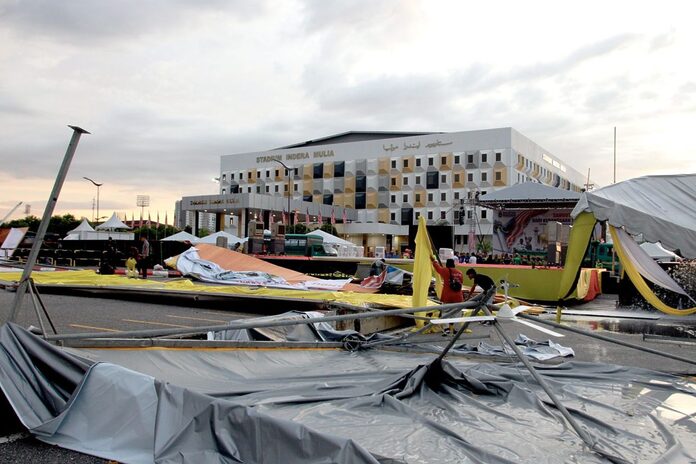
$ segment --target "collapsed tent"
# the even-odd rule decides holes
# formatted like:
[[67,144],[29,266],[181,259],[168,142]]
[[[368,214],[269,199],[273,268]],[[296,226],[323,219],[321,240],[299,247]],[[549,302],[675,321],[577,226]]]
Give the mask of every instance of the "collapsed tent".
[[51,346],[13,324],[0,327],[0,386],[20,420],[40,440],[108,459],[126,462],[281,462],[288,463],[343,462],[359,463],[474,462],[500,463],[527,462],[547,463],[566,462],[601,463],[610,455],[613,462],[652,463],[692,462],[696,457],[695,384],[665,373],[596,363],[569,363],[539,368],[577,420],[596,440],[595,453],[558,421],[558,413],[532,377],[517,365],[477,364],[456,359],[434,363],[432,355],[383,351],[349,352],[335,349],[275,350],[62,349]]
[[[581,262],[587,248],[596,220],[606,221],[615,232],[621,229],[633,235],[641,234],[646,241],[659,242],[671,249],[678,249],[684,257],[696,258],[696,174],[664,176],[647,176],[622,182],[590,192],[584,192],[571,215],[574,221],[570,236],[564,272],[558,294],[560,300],[568,298],[578,278]],[[614,232],[615,248],[632,281],[643,297],[659,310],[674,315],[686,315],[696,313],[696,307],[684,310],[669,307],[660,303],[654,293],[643,281],[643,277],[670,290],[685,294],[683,290],[675,290],[675,282],[658,266],[649,264],[652,260],[641,247],[629,245],[634,240],[626,234],[618,238]],[[644,263],[636,268],[635,263]],[[662,284],[671,281],[668,286]]]
[[11,228],[0,246],[0,258],[6,259],[12,257],[16,249],[22,241],[27,232],[29,228],[27,227],[21,227],[19,228]]

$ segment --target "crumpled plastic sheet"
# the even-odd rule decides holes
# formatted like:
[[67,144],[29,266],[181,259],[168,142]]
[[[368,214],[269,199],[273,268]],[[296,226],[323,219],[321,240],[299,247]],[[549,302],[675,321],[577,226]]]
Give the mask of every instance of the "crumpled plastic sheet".
[[[132,452],[153,462],[296,462],[470,463],[600,463],[608,460],[588,448],[565,422],[538,384],[520,364],[471,363],[458,360],[437,363],[432,355],[373,350],[354,352],[338,350],[134,350],[65,349],[70,353],[99,364],[92,366],[68,401],[68,408],[59,407],[62,424],[53,435],[57,444],[69,447],[76,443],[104,450],[115,439],[119,453]],[[696,385],[680,377],[649,370],[605,364],[572,362],[537,368],[577,421],[598,441],[597,447],[620,461],[642,463],[673,463],[694,461],[696,454]],[[23,351],[21,342],[6,338],[7,326],[0,328],[0,366],[3,370],[0,385],[9,397],[7,384],[47,368],[30,362],[37,356],[5,356],[7,342],[18,355]],[[21,392],[27,405],[37,409],[46,397],[33,390]],[[147,462],[102,452],[92,450],[92,454],[128,462]],[[38,340],[33,351],[38,353],[43,342]],[[152,434],[148,421],[155,417]]]

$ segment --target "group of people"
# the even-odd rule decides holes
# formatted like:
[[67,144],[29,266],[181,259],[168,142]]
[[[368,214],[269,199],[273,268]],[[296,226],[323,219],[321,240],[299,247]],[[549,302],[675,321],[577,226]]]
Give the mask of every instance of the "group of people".
[[474,295],[474,289],[478,286],[485,292],[496,285],[488,275],[478,273],[475,269],[471,268],[466,271],[466,276],[473,283],[465,299],[462,291],[464,282],[462,272],[456,268],[455,260],[451,258],[447,260],[444,267],[440,264],[435,256],[432,256],[432,263],[436,271],[443,278],[443,289],[439,299],[444,303],[454,303],[466,301]]
[[484,254],[476,253],[465,253],[459,254],[455,252],[454,257],[455,261],[461,264],[491,264],[520,265],[543,266],[547,264],[544,258],[539,256],[533,256],[528,254],[512,253],[495,254],[491,253]]
[[[147,279],[151,251],[149,242],[146,237],[140,237],[140,247],[131,247],[128,254],[128,258],[125,261],[127,278],[136,278],[139,276],[143,279]],[[113,274],[119,255],[123,256],[117,249],[111,237],[109,237],[100,268],[100,274]]]

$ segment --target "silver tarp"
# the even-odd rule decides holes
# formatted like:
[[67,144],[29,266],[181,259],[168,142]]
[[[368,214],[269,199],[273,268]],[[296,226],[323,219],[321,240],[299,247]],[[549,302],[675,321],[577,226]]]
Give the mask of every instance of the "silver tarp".
[[[455,357],[441,364],[433,362],[433,355],[376,350],[353,352],[329,349],[258,350],[56,349],[14,325],[0,327],[0,386],[22,422],[44,441],[122,462],[250,462],[517,463],[590,463],[607,461],[587,448],[570,428],[561,424],[558,412],[530,375],[518,364],[469,363]],[[574,362],[538,368],[578,422],[598,440],[598,448],[627,462],[689,462],[696,459],[696,385],[681,378],[654,371],[604,364]]]

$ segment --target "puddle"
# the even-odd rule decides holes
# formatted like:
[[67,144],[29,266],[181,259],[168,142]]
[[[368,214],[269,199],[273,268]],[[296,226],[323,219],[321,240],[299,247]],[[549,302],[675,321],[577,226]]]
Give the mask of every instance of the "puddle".
[[687,321],[682,322],[674,320],[667,321],[657,320],[632,320],[618,319],[584,320],[580,318],[576,319],[574,317],[573,323],[583,329],[593,331],[606,331],[615,333],[657,335],[665,337],[682,338],[696,343],[696,320],[690,319]]

